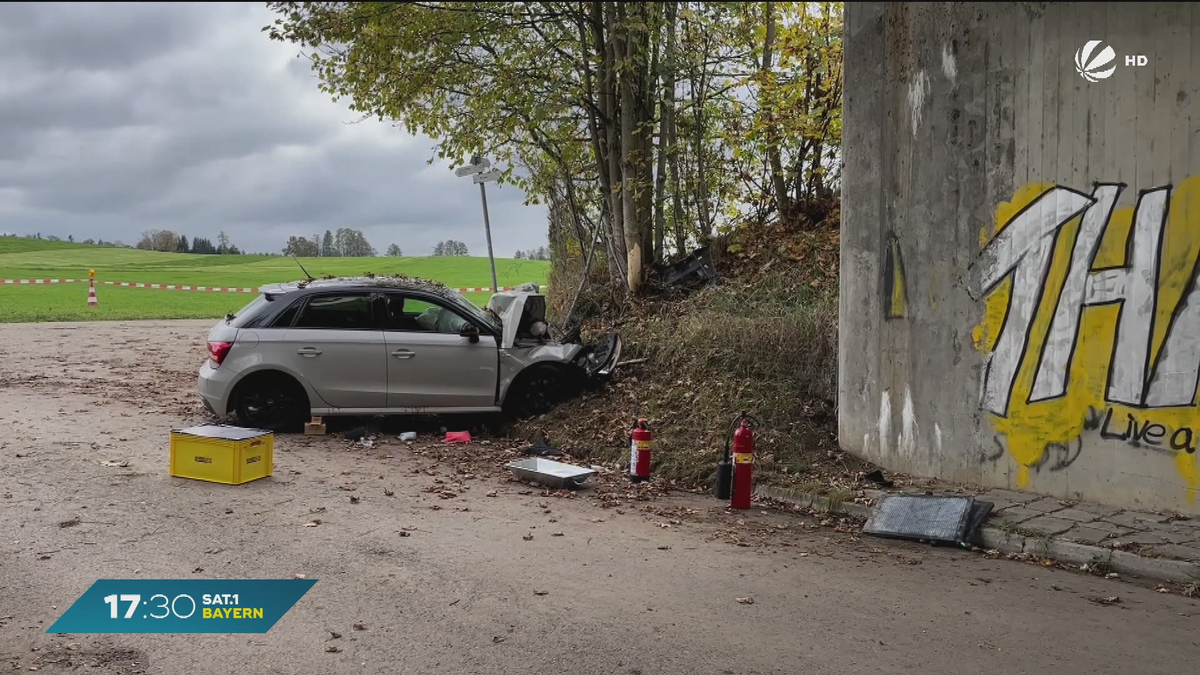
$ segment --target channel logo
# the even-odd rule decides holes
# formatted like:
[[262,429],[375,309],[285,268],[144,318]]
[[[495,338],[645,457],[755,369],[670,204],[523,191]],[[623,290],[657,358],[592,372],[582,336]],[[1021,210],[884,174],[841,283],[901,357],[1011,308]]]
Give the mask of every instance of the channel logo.
[[[1116,54],[1112,46],[1106,44],[1099,52],[1095,53],[1098,46],[1102,44],[1100,40],[1089,40],[1075,55],[1075,66],[1078,73],[1086,80],[1093,83],[1109,77],[1116,71]],[[1109,64],[1113,64],[1105,69]]]

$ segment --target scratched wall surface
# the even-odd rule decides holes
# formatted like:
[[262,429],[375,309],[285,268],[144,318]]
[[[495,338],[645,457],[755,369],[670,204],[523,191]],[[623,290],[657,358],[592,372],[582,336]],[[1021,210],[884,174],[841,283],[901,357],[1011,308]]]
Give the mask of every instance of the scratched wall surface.
[[[1200,113],[1200,47],[1200,8],[1188,3],[847,3],[846,37],[839,425],[842,446],[893,470],[1130,506],[1200,513],[1196,459],[1200,432]],[[1076,72],[1076,54],[1092,39],[1113,47],[1117,56],[1111,76],[1091,82]],[[1145,66],[1124,66],[1126,56],[1145,55]]]

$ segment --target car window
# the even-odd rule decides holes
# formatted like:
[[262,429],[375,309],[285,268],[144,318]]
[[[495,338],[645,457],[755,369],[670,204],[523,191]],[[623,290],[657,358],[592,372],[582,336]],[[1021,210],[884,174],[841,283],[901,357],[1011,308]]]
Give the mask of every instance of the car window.
[[387,324],[389,330],[413,332],[428,332],[458,335],[470,323],[455,312],[443,306],[423,300],[390,293],[386,299],[387,315],[388,319]]
[[283,312],[271,322],[268,328],[287,328],[291,326],[300,308],[304,303],[303,298],[294,302]]
[[368,294],[340,294],[312,297],[302,311],[295,324],[296,328],[346,330],[372,329],[371,299]]

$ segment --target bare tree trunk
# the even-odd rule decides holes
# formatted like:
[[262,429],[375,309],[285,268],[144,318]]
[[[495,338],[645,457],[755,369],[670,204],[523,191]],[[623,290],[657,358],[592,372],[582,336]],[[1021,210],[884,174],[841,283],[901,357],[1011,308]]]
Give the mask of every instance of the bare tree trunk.
[[[596,2],[591,4],[597,52],[602,56],[602,81],[599,99],[602,115],[605,121],[605,138],[607,170],[610,182],[608,192],[605,196],[609,201],[610,233],[607,238],[611,260],[619,267],[623,278],[628,284],[627,257],[624,229],[624,216],[621,195],[624,191],[621,167],[622,146],[618,125],[621,114],[616,94],[617,83],[616,62],[616,41],[619,31],[614,2]],[[617,182],[623,184],[618,192]]]
[[[600,193],[603,197],[600,201],[600,223],[608,226],[611,230],[614,217],[612,209],[613,177],[609,170],[609,160],[610,150],[608,145],[607,130],[612,124],[612,119],[598,119],[598,113],[606,114],[605,100],[596,96],[591,60],[585,56],[581,61],[588,117],[588,126],[592,142]],[[603,31],[603,8],[599,2],[581,3],[577,15],[581,55],[596,53],[601,57],[601,82],[604,80],[605,53]],[[622,260],[612,255],[607,256],[610,273],[621,280],[625,278]],[[589,17],[592,24],[590,42],[588,27]]]
[[642,279],[643,253],[637,194],[639,173],[639,149],[635,134],[639,107],[635,90],[637,63],[639,57],[640,38],[630,29],[629,2],[617,2],[617,29],[614,42],[620,72],[619,81],[620,105],[621,173],[622,177],[620,194],[623,212],[624,236],[627,258],[627,278],[630,291],[636,293],[640,288]]
[[[654,262],[659,263],[664,260],[666,166],[667,140],[667,131],[669,123],[669,96],[666,83],[673,83],[673,78],[668,74],[664,79],[664,88],[660,99],[657,153],[657,165],[655,179],[654,204]],[[663,50],[667,69],[673,67],[669,37],[673,31],[674,11],[675,2],[665,2],[668,41]],[[652,61],[652,79],[657,74],[658,51],[656,42],[655,57]],[[648,90],[652,95],[656,88],[652,87]]]
[[767,1],[765,5],[765,17],[766,29],[763,50],[761,71],[764,90],[770,87],[770,93],[762,97],[761,106],[767,118],[767,152],[776,203],[780,218],[785,218],[790,210],[786,185],[780,157],[780,141],[776,117],[777,98],[773,95],[773,80],[771,76],[772,62],[772,50],[776,32],[773,2]]
[[[637,9],[638,16],[636,36],[638,43],[634,85],[637,115],[635,119],[637,179],[638,234],[643,266],[656,262],[654,255],[653,217],[655,208],[654,193],[654,116],[657,87],[657,57],[658,41],[650,36],[656,35],[661,22],[661,3],[638,3],[634,5]],[[645,60],[647,52],[652,54],[648,68]]]
[[673,198],[672,221],[677,251],[680,255],[686,250],[686,235],[682,226],[684,218],[678,161],[675,100],[676,74],[676,32],[677,2],[673,1],[667,3],[666,71],[663,92],[663,127],[666,138],[665,153],[661,147],[659,170],[663,174],[662,162],[664,158],[669,162],[669,167]]

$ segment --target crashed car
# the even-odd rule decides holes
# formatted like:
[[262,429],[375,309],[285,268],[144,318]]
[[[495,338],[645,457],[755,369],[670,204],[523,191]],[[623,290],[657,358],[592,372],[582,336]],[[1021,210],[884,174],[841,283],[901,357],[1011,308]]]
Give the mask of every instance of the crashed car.
[[562,341],[553,340],[545,316],[545,298],[534,284],[492,295],[485,311],[459,293],[440,284],[417,279],[372,277],[312,280],[262,287],[257,298],[213,326],[207,338],[207,359],[199,371],[198,392],[206,408],[222,419],[234,414],[241,425],[274,430],[292,429],[314,416],[504,412],[521,417],[539,414],[609,377],[620,356],[621,340],[615,332],[596,344],[582,344],[576,331]]

